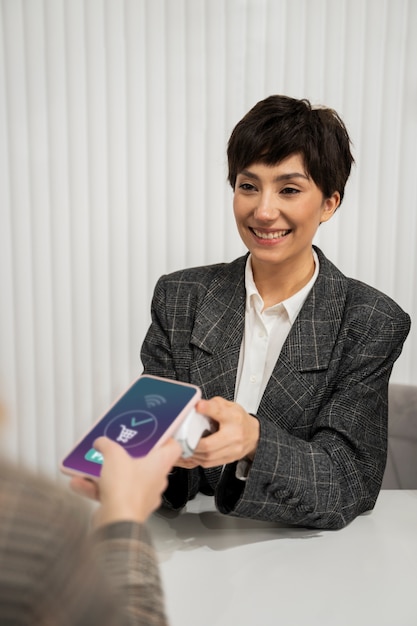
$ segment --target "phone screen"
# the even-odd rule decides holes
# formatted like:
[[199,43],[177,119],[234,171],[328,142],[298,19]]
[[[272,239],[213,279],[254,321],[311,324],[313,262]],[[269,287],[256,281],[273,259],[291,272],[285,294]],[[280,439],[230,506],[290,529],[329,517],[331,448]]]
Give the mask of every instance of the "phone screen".
[[93,448],[93,441],[100,436],[106,436],[116,441],[126,449],[131,456],[138,457],[145,456],[164,434],[189,403],[191,409],[194,403],[190,401],[199,399],[199,390],[195,386],[145,375],[135,381],[132,385],[76,446],[64,460],[62,464],[63,469],[71,470],[92,476],[99,477],[103,460],[101,454]]

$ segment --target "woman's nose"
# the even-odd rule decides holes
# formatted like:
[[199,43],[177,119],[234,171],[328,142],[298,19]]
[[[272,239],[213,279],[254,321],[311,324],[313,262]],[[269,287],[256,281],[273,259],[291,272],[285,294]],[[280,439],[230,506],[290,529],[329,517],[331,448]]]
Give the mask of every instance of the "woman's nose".
[[275,219],[279,215],[279,211],[278,200],[273,194],[265,193],[260,195],[258,203],[255,210],[255,218],[262,220],[269,220]]

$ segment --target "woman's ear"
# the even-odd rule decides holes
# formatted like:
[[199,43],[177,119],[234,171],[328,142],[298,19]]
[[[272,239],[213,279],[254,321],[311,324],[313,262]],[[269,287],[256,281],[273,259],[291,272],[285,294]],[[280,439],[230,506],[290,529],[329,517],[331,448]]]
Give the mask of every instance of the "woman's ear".
[[326,222],[333,216],[340,204],[340,192],[336,191],[328,198],[324,199],[323,206],[323,210],[320,223]]

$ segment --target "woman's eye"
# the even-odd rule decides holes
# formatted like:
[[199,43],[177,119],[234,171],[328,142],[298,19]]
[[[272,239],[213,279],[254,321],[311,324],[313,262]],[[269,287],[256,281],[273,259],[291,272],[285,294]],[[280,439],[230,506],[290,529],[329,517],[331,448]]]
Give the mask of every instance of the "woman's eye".
[[290,195],[297,194],[299,193],[299,189],[288,187],[286,187],[280,192],[286,195]]
[[254,191],[255,189],[254,185],[253,185],[249,183],[243,183],[239,185],[239,188],[245,191]]

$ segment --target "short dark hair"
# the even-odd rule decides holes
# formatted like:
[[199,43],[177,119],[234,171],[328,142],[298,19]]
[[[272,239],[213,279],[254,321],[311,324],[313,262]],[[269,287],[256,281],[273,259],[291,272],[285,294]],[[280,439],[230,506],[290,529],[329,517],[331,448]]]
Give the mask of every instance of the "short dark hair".
[[294,154],[301,154],[306,172],[320,189],[326,198],[330,197],[335,191],[339,191],[341,202],[344,195],[344,189],[354,161],[350,148],[351,142],[345,125],[337,113],[332,109],[321,106],[313,107],[308,99],[296,99],[281,95],[272,95],[256,104],[237,124],[231,134],[228,144],[227,152],[229,169],[228,180],[234,189],[238,173],[253,163],[262,163],[273,166]]

